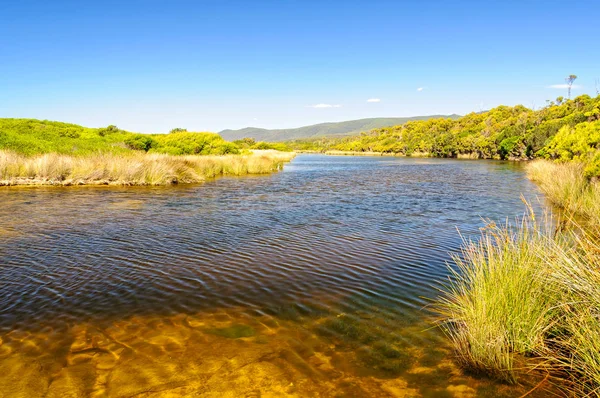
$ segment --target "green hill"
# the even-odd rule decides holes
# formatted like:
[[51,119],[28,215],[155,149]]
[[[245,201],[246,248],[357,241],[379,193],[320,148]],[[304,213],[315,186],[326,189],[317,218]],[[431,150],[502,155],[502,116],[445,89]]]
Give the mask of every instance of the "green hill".
[[529,109],[521,105],[511,106],[499,106],[484,112],[472,113],[453,120],[446,118],[412,121],[399,125],[368,130],[359,135],[297,140],[286,143],[293,149],[307,151],[373,152],[411,156],[483,159],[530,159],[538,157],[564,161],[574,160],[586,164],[585,175],[591,178],[600,178],[600,96],[593,98],[585,94],[572,99],[557,98],[557,102],[549,102],[548,106],[537,110]]
[[140,134],[124,131],[113,125],[103,128],[90,128],[72,124],[45,120],[0,118],[0,150],[8,150],[27,155],[46,153],[75,154],[85,154],[97,152],[124,153],[135,151],[162,153],[177,155],[200,154],[198,155],[239,153],[239,147],[233,143],[226,141],[216,133],[176,131],[169,134]]
[[237,130],[226,129],[219,133],[224,139],[232,141],[248,137],[260,141],[278,142],[306,138],[311,138],[329,136],[340,136],[356,134],[373,129],[403,124],[409,121],[434,119],[437,118],[447,118],[456,119],[460,115],[431,115],[427,116],[421,116],[394,118],[370,118],[340,122],[336,122],[322,123],[303,127],[287,129],[274,129],[272,130],[259,128],[249,127]]

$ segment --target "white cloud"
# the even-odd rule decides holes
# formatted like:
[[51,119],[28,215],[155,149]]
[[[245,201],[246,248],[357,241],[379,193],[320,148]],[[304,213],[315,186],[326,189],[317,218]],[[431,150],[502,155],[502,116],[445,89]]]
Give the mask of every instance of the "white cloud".
[[381,102],[381,99],[377,98],[370,98],[372,99],[368,99],[367,102],[370,103],[377,103]]
[[336,104],[329,104],[319,103],[321,104],[311,105],[309,107],[318,109],[321,108],[338,108],[342,107],[342,105]]
[[[568,89],[568,84],[557,84],[553,85],[547,86],[547,88],[562,89]],[[578,85],[572,85],[573,90],[574,89],[578,89],[583,87],[579,85]]]
[[421,87],[417,88],[417,91],[420,92],[424,90],[424,87]]

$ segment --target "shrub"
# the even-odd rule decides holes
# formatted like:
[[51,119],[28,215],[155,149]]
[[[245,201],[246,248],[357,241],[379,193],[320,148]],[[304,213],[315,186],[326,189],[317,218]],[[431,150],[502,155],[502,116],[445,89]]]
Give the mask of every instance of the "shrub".
[[142,134],[136,134],[129,137],[125,140],[125,144],[126,144],[128,148],[135,150],[142,150],[147,152],[154,146],[156,146],[156,142],[150,136]]

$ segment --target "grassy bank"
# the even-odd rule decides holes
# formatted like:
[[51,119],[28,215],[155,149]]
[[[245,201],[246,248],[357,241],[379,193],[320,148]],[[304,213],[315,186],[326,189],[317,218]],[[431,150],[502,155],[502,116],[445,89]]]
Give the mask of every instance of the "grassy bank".
[[600,226],[600,183],[595,179],[590,179],[585,176],[586,164],[577,162],[565,163],[558,163],[542,160],[537,160],[527,165],[527,171],[529,178],[536,182],[549,200],[556,206],[562,208],[568,213],[576,215],[580,218],[581,222]]
[[338,156],[394,156],[394,154],[388,154],[380,152],[364,152],[346,151],[332,150],[330,151],[326,151],[323,153],[327,155]]
[[264,174],[280,170],[284,163],[291,160],[295,154],[273,151],[256,151],[247,155],[199,156],[195,155],[181,156],[135,152],[118,154],[112,153],[102,153],[79,155],[66,155],[53,153],[28,156],[11,151],[2,150],[0,154],[0,185],[143,185],[167,185],[177,183],[197,183],[213,177],[224,175]]
[[[354,136],[344,137],[323,137],[295,140],[287,143],[295,150],[325,152],[330,151],[383,153],[410,156],[421,156],[478,159],[524,159],[543,158],[568,160],[588,156],[588,150],[598,149],[600,142],[600,96],[593,98],[587,95],[583,95],[570,100],[559,98],[541,109],[533,110],[520,105],[514,106],[501,106],[482,112],[474,112],[456,119],[442,118],[407,122],[402,125],[373,129]],[[596,162],[597,167],[589,171],[600,176],[600,155]]]
[[226,141],[218,134],[206,132],[189,132],[180,128],[174,129],[168,134],[139,134],[125,131],[113,125],[103,128],[90,128],[67,123],[29,119],[0,119],[0,185],[165,185],[177,183],[195,183],[221,175],[263,174],[279,170],[285,162],[294,157],[293,153],[273,150],[268,143],[244,142],[240,144]]
[[224,140],[219,134],[208,132],[189,132],[178,127],[167,134],[141,134],[125,131],[114,125],[100,128],[90,128],[68,123],[44,120],[0,118],[0,150],[7,150],[27,155],[48,153],[71,154],[75,155],[84,154],[93,154],[98,152],[124,154],[132,151],[176,155],[215,155],[238,154],[248,150],[267,150],[292,151],[289,147],[282,143],[255,142],[252,138],[231,142]]
[[[600,396],[600,249],[598,227],[599,190],[596,183],[584,177],[584,166],[576,163],[562,164],[540,161],[528,165],[529,176],[537,182],[553,203],[566,210],[559,229],[551,220],[537,218],[532,212],[517,223],[501,225],[490,223],[484,228],[479,241],[465,241],[461,255],[455,256],[450,283],[437,304],[441,325],[454,344],[458,360],[465,368],[490,375],[510,383],[518,382],[520,376],[535,369],[548,375],[550,380],[561,378],[567,388],[567,394],[578,396]],[[574,219],[580,220],[583,224],[575,224]]]

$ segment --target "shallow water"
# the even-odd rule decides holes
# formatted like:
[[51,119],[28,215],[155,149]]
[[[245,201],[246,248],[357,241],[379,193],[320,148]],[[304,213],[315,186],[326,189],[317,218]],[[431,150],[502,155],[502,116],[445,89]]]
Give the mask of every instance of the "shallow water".
[[525,178],[521,164],[497,162],[373,157],[332,157],[301,154],[280,173],[267,176],[219,179],[200,185],[156,188],[138,187],[1,188],[0,198],[0,396],[233,396],[292,396],[507,397],[523,395],[532,385],[509,387],[463,373],[452,361],[451,351],[438,330],[432,327],[427,307],[447,273],[445,262],[459,249],[462,236],[476,238],[485,218],[499,220],[524,214],[520,193],[533,200],[540,195],[535,186]]

